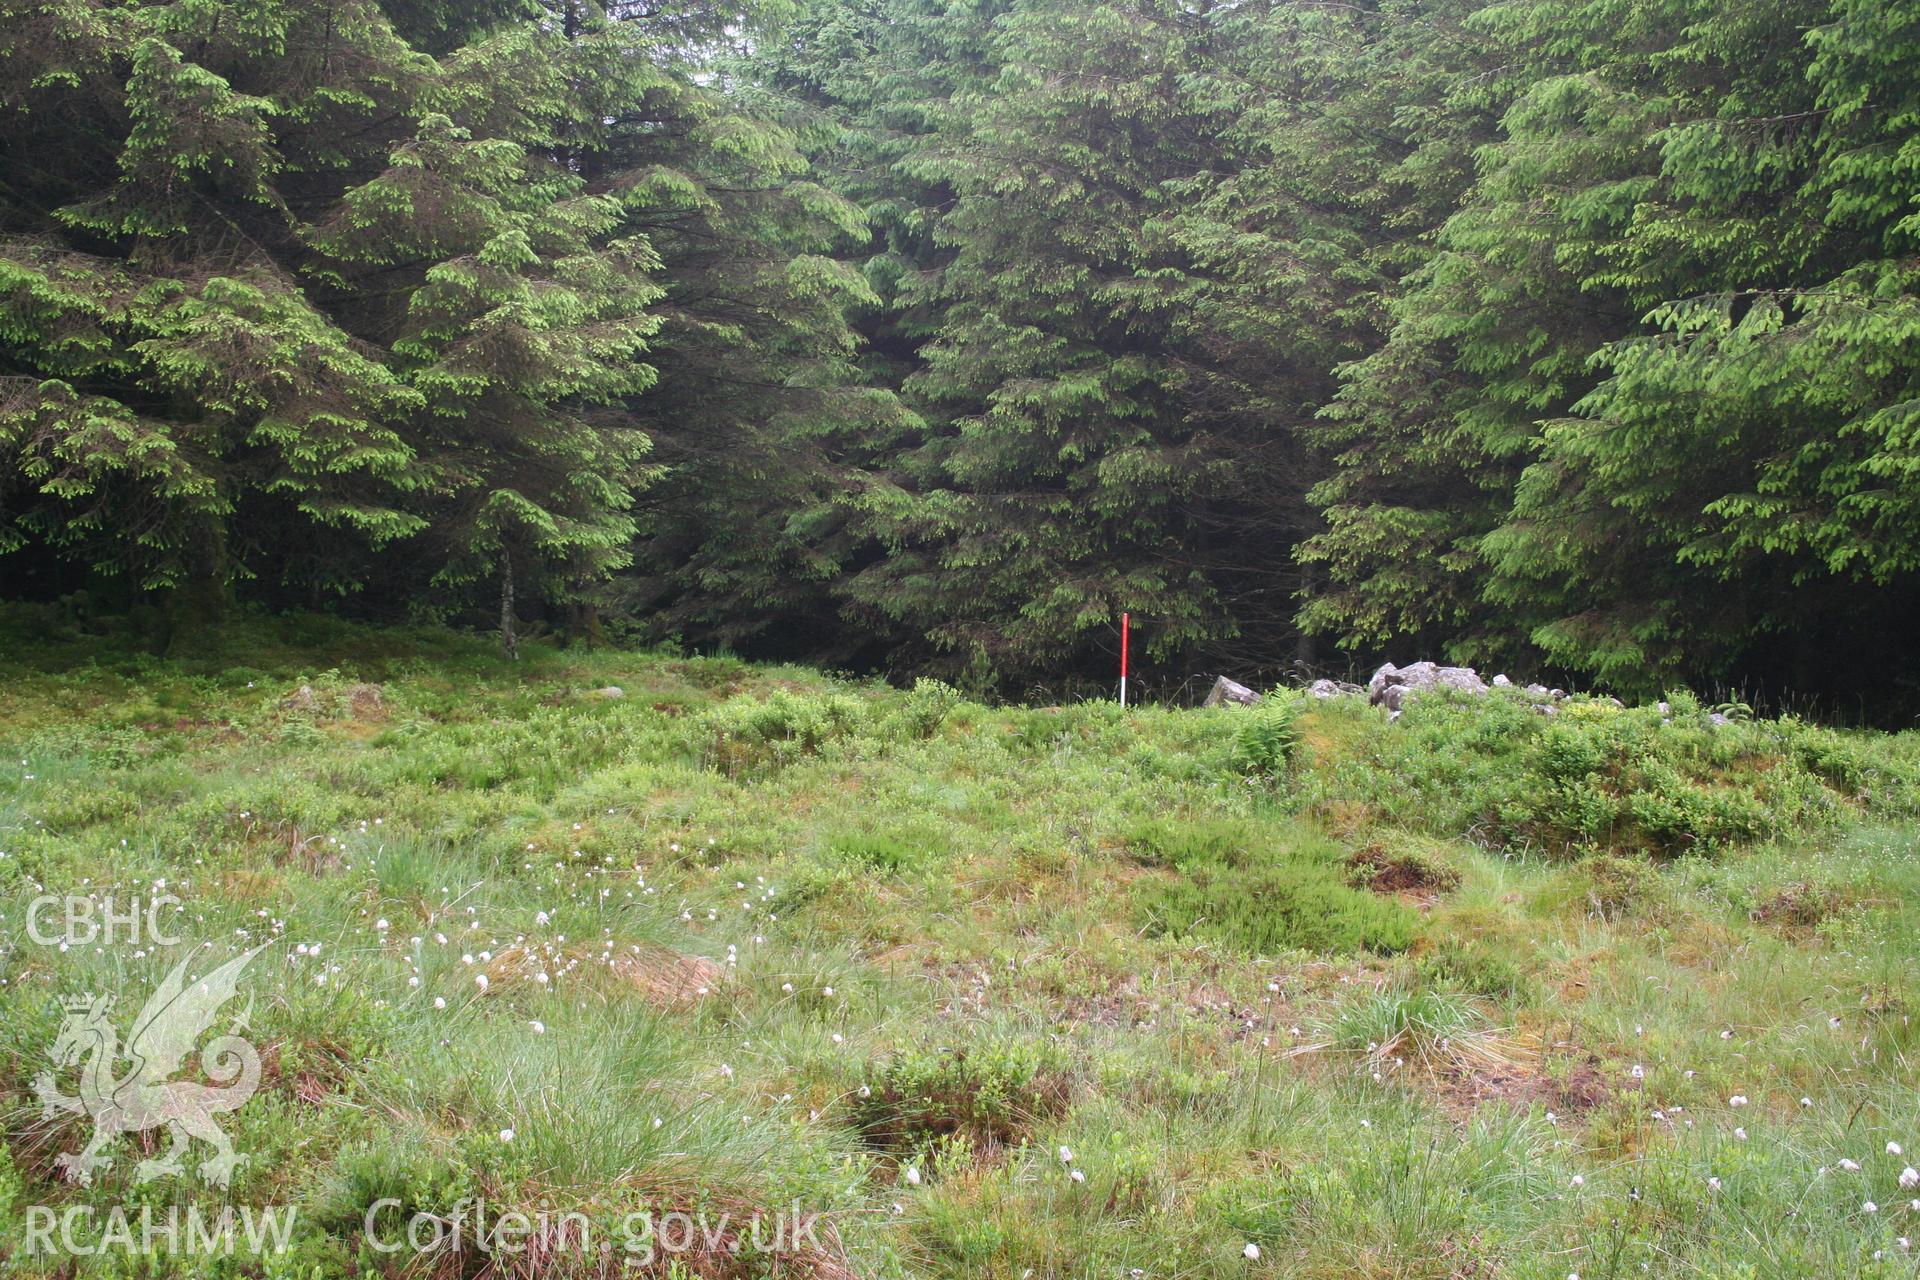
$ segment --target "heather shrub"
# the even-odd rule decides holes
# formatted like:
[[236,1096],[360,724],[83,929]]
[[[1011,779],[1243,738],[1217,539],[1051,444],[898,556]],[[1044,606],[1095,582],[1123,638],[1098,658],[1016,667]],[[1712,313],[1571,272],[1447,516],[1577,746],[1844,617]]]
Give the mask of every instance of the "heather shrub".
[[1794,721],[1720,718],[1684,694],[1670,695],[1667,707],[1624,708],[1606,699],[1568,698],[1547,715],[1523,694],[1497,693],[1484,697],[1432,694],[1413,699],[1397,723],[1381,717],[1339,719],[1346,736],[1343,758],[1303,779],[1296,803],[1321,812],[1339,812],[1359,805],[1398,825],[1440,836],[1470,835],[1492,848],[1573,852],[1601,846],[1669,857],[1690,853],[1719,854],[1733,847],[1831,826],[1844,808],[1910,813],[1920,792],[1920,764],[1910,756],[1871,748],[1859,737]]
[[1071,1092],[1067,1053],[1059,1044],[1010,1038],[989,1039],[958,1049],[920,1045],[902,1049],[871,1064],[853,1102],[854,1125],[869,1143],[898,1155],[908,1155],[947,1140],[979,1152],[1026,1142],[1037,1120],[1063,1110]]
[[1204,819],[1188,823],[1152,822],[1137,829],[1127,843],[1139,860],[1171,871],[1173,876],[1144,882],[1136,894],[1136,908],[1151,933],[1216,941],[1241,951],[1264,955],[1293,950],[1339,953],[1367,950],[1386,954],[1406,949],[1415,935],[1418,917],[1402,903],[1349,885],[1343,849],[1303,828],[1263,826],[1234,820]]

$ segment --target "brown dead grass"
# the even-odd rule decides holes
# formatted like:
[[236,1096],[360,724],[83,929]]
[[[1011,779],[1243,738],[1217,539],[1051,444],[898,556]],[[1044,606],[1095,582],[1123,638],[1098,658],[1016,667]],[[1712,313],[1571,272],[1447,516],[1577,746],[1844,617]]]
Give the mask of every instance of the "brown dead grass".
[[1605,1105],[1613,1096],[1595,1060],[1585,1059],[1573,1065],[1563,1077],[1548,1073],[1539,1060],[1496,1068],[1474,1069],[1441,1074],[1434,1079],[1435,1094],[1442,1107],[1456,1114],[1464,1114],[1484,1105],[1505,1106],[1523,1110],[1537,1105],[1560,1116],[1575,1117]]
[[324,834],[308,835],[293,824],[281,824],[273,827],[250,830],[247,839],[248,846],[263,848],[274,865],[294,868],[316,877],[321,877],[340,871],[344,865],[337,846],[329,845]]
[[650,944],[618,943],[612,948],[566,945],[547,950],[520,943],[498,953],[485,969],[492,987],[537,985],[540,972],[551,975],[572,964],[574,980],[595,983],[605,990],[622,990],[634,993],[652,1007],[664,1011],[691,1007],[721,990],[730,978],[724,966],[712,960]]
[[1457,869],[1434,858],[1391,848],[1379,841],[1372,841],[1351,853],[1346,860],[1350,877],[1377,893],[1410,896],[1424,903],[1430,903],[1441,894],[1458,887],[1461,877]]
[[723,966],[707,958],[671,952],[661,947],[616,955],[611,967],[615,975],[657,1007],[677,1007],[695,1003],[722,987],[728,976]]
[[1846,895],[1802,881],[1788,885],[1771,895],[1751,912],[1751,918],[1757,923],[1766,924],[1790,935],[1802,936],[1810,933],[1829,917],[1848,908],[1853,903]]

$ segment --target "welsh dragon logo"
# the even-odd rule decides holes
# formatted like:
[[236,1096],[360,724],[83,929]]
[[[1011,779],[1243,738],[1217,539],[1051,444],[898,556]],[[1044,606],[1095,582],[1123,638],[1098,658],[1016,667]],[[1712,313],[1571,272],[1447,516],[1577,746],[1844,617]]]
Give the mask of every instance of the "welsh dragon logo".
[[62,1112],[84,1113],[94,1121],[95,1132],[82,1151],[59,1154],[55,1162],[71,1180],[84,1185],[113,1160],[105,1151],[120,1135],[165,1127],[171,1136],[170,1149],[160,1157],[140,1161],[135,1170],[136,1183],[180,1173],[192,1139],[201,1139],[215,1150],[198,1168],[206,1181],[224,1188],[245,1157],[237,1154],[214,1116],[236,1110],[250,1099],[260,1083],[260,1060],[252,1044],[238,1035],[252,1006],[235,1017],[228,1033],[211,1039],[199,1053],[201,1068],[214,1084],[173,1080],[235,990],[240,974],[263,947],[256,947],[190,983],[185,976],[188,960],[181,960],[158,986],[135,1020],[124,1048],[108,1018],[113,996],[84,996],[63,1001],[66,1015],[49,1055],[59,1072],[80,1064],[77,1097],[60,1093],[55,1070],[42,1072],[32,1084],[48,1119]]

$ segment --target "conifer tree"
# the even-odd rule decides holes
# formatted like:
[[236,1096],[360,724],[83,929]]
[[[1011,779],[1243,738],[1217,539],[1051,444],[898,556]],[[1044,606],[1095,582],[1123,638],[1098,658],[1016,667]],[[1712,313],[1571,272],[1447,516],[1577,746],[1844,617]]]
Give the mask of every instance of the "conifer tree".
[[1334,362],[1359,354],[1370,320],[1359,297],[1371,279],[1369,213],[1348,186],[1376,160],[1320,131],[1345,82],[1325,49],[1364,47],[1367,34],[1352,18],[1275,5],[1199,7],[1144,4],[923,7],[833,5],[809,35],[864,76],[782,52],[773,71],[852,138],[827,153],[844,190],[867,203],[877,238],[869,269],[889,307],[870,332],[925,426],[918,442],[866,466],[857,505],[879,549],[849,576],[843,592],[859,615],[923,640],[946,660],[1025,675],[1087,660],[1122,608],[1153,616],[1152,642],[1163,654],[1203,646],[1258,662],[1293,643],[1291,547],[1314,518],[1303,497],[1314,475],[1299,430],[1330,387]]
[[1639,692],[1676,678],[1725,678],[1787,637],[1791,651],[1771,668],[1806,681],[1815,648],[1854,643],[1913,607],[1898,548],[1911,545],[1897,475],[1911,381],[1900,226],[1914,188],[1871,157],[1896,154],[1908,136],[1903,93],[1873,69],[1912,26],[1883,6],[1675,3],[1499,6],[1472,19],[1522,70],[1498,142],[1480,152],[1480,184],[1446,223],[1436,253],[1398,304],[1393,340],[1349,370],[1330,432],[1348,452],[1321,491],[1330,531],[1305,547],[1338,584],[1309,609],[1308,620],[1357,645],[1413,635],[1439,639],[1456,658],[1546,663]]
[[0,571],[42,594],[116,581],[121,603],[165,600],[177,636],[234,597],[498,621],[509,649],[522,616],[853,663],[972,672],[1003,687],[1106,669],[1113,615],[1132,610],[1154,657],[1261,678],[1326,657],[1325,636],[1357,662],[1422,653],[1645,690],[1741,678],[1840,692],[1883,637],[1920,619],[1916,121],[1920,15],[1886,0],[1218,0],[787,0],[749,7],[591,0],[0,1]]
[[429,74],[372,5],[251,5],[243,21],[220,5],[105,6],[70,0],[57,4],[9,3],[0,14],[0,98],[8,179],[0,205],[0,340],[7,392],[0,399],[1,540],[59,547],[147,587],[189,587],[182,597],[207,606],[244,570],[241,516],[258,505],[280,520],[348,530],[375,544],[419,531],[422,519],[405,504],[430,482],[405,426],[423,402],[405,378],[315,304],[302,273],[311,258],[301,227],[324,201],[322,175],[377,157],[380,142],[345,144],[424,87]]
[[[509,643],[517,604],[588,600],[634,559],[636,496],[657,473],[648,425],[788,412],[834,381],[849,345],[839,309],[865,292],[858,278],[805,250],[852,216],[842,203],[796,180],[801,165],[783,134],[734,111],[702,77],[740,13],[587,5],[161,4],[19,3],[4,9],[7,187],[0,199],[0,334],[8,389],[0,408],[0,547],[46,546],[202,606],[259,572],[343,591],[384,576],[412,598],[427,571],[455,603],[469,583],[497,585]],[[644,411],[659,386],[649,344],[664,333],[661,353],[684,378],[660,413]]]

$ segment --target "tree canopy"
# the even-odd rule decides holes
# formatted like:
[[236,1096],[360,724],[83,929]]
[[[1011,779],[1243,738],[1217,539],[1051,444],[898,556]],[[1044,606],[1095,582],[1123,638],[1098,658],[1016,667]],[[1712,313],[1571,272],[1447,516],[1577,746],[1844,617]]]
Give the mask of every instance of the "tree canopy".
[[696,3],[0,0],[0,570],[7,591],[161,609],[169,636],[240,600],[564,628],[966,677],[1007,688],[1106,671],[1118,612],[1136,614],[1152,662],[1259,677],[1399,657],[1451,657],[1639,693],[1688,682],[1873,700],[1870,715],[1911,714],[1920,685],[1872,660],[1920,614],[1920,6],[1895,0],[1367,0],[1356,4],[1054,0],[788,0],[744,9]]

